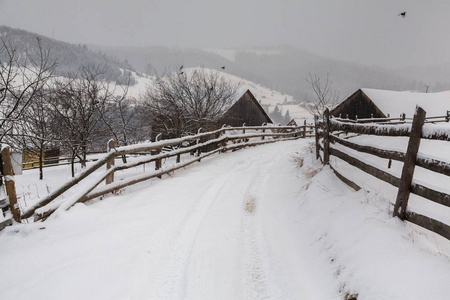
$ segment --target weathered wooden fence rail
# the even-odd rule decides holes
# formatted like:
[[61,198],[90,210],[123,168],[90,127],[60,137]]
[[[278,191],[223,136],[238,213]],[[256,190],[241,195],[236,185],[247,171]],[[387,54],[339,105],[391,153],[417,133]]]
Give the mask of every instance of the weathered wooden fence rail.
[[[334,156],[363,171],[398,188],[397,198],[394,206],[393,217],[397,216],[402,219],[423,227],[450,239],[450,226],[437,220],[406,210],[410,192],[444,206],[450,207],[450,195],[444,192],[417,183],[413,181],[414,167],[418,166],[445,176],[450,176],[450,163],[418,155],[418,149],[422,138],[428,139],[450,141],[450,128],[434,130],[431,124],[425,124],[425,111],[418,107],[411,124],[390,124],[389,121],[396,120],[395,118],[383,119],[372,119],[384,124],[366,123],[367,119],[360,123],[356,121],[347,122],[343,119],[330,119],[328,109],[324,113],[324,120],[320,121],[315,117],[316,137],[316,157],[322,159],[323,164],[329,164],[329,156]],[[395,151],[357,144],[333,134],[332,132],[399,137],[404,136],[409,137],[408,147],[406,152]],[[402,174],[400,178],[364,162],[347,153],[342,148],[346,148],[386,159],[393,160],[403,162]],[[341,174],[336,168],[332,167],[337,176],[347,184],[356,190],[361,189],[358,185]],[[342,146],[339,150],[332,144],[338,144]],[[323,153],[322,158],[319,153]]]
[[[236,150],[247,147],[276,142],[283,140],[289,140],[314,136],[314,126],[305,124],[301,126],[260,126],[226,127],[213,131],[175,139],[161,140],[151,143],[117,147],[112,139],[108,144],[108,151],[97,159],[92,165],[77,175],[70,181],[20,212],[17,207],[18,217],[16,223],[34,216],[34,221],[45,219],[58,210],[67,210],[76,203],[86,201],[143,181],[170,173],[216,153]],[[114,172],[125,170],[146,164],[155,162],[155,171],[115,181]],[[88,184],[76,195],[62,199],[62,195],[80,182],[88,179]],[[149,154],[116,166],[114,162],[117,157],[146,153]],[[176,156],[176,164],[166,167],[161,164],[162,160]],[[180,156],[184,154],[195,155],[190,160],[181,162]],[[105,166],[105,171],[99,174],[94,172]],[[161,151],[170,147],[172,147],[170,151]],[[10,225],[11,222],[5,222],[4,226]],[[105,181],[105,185],[99,186]]]

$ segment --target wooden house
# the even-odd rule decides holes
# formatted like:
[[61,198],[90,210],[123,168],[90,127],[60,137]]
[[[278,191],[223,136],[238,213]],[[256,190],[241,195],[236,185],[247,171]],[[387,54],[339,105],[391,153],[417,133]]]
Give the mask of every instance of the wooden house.
[[230,104],[229,108],[223,116],[218,122],[219,126],[221,124],[229,125],[234,127],[238,127],[244,124],[247,126],[260,126],[264,123],[272,123],[272,121],[268,115],[254,96],[248,89],[242,96],[238,98]]
[[446,111],[450,109],[450,98],[440,93],[419,93],[407,91],[392,91],[372,89],[364,89],[358,90],[330,111],[331,116],[353,119],[373,118],[399,117],[403,113],[408,117],[413,117],[416,105],[421,106],[427,112],[427,116],[441,116],[446,114]]

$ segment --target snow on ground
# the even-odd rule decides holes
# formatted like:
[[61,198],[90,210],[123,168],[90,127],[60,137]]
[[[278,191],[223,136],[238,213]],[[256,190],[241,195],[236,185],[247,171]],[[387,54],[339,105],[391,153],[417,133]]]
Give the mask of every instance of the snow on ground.
[[[362,187],[367,186],[367,182],[374,188],[380,191],[394,203],[397,195],[397,189],[389,184],[379,180],[372,182],[371,176],[339,159],[340,158],[332,157],[332,165],[342,174]],[[408,209],[412,211],[420,213],[450,225],[450,208],[440,205],[411,193],[408,204]],[[361,135],[347,139],[357,144],[375,147],[387,150],[406,152],[409,137],[396,137],[374,136]],[[403,163],[393,160],[391,168],[388,168],[389,160],[380,158],[376,156],[364,154],[335,143],[332,147],[345,152],[360,160],[391,174],[400,179]],[[449,177],[420,167],[416,167],[414,173],[413,181],[439,191],[450,194]],[[422,139],[420,145],[418,155],[423,157],[436,159],[445,162],[450,162],[450,143],[446,141],[442,141]]]
[[332,299],[343,299],[346,294],[358,293],[360,299],[448,299],[450,271],[450,242],[435,235],[391,217],[389,209],[391,199],[379,190],[369,188],[379,180],[368,179],[366,189],[355,192],[339,181],[328,167],[323,168],[313,157],[311,140],[297,140],[266,145],[209,157],[170,176],[142,183],[114,196],[88,204],[77,204],[71,209],[43,223],[16,225],[0,232],[0,299]]
[[[132,98],[139,99],[142,94],[146,91],[147,87],[153,83],[154,77],[151,76],[146,74],[140,73],[138,74],[134,72],[131,72],[132,75],[136,82],[137,83],[133,85],[128,87],[128,91],[127,96]],[[117,89],[118,94],[120,95],[120,89]]]

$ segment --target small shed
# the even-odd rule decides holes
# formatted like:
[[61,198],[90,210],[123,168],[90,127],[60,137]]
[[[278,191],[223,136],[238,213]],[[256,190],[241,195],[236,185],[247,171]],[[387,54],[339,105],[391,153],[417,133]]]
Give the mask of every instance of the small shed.
[[248,89],[243,95],[232,102],[230,107],[227,111],[219,121],[218,124],[224,124],[229,125],[235,127],[241,126],[245,123],[246,126],[260,126],[264,123],[272,123],[272,121],[268,115],[254,96]]
[[420,93],[408,91],[394,91],[371,89],[364,88],[358,90],[349,97],[334,108],[330,113],[332,116],[353,119],[359,118],[359,119],[372,117],[377,118],[398,117],[405,112],[406,117],[413,117],[416,105],[420,106],[427,112],[427,116],[444,116],[450,108],[450,99],[441,93]]
[[307,121],[306,119],[294,118],[285,126],[301,126],[305,125]]

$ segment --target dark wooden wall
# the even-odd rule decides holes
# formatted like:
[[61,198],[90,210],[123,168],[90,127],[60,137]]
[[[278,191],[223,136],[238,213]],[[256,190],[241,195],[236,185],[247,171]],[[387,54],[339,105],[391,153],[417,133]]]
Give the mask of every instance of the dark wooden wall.
[[373,115],[374,118],[379,118],[386,117],[377,108],[372,101],[365,96],[360,89],[330,112],[331,116],[338,117],[341,115],[342,118],[346,118],[347,114],[349,119],[355,120],[356,116],[360,119],[365,118],[369,118]]
[[246,126],[260,126],[264,123],[271,123],[271,120],[252,96],[252,95],[247,92],[231,107],[219,121],[219,125],[229,125],[234,127],[237,126],[242,126],[245,122]]

